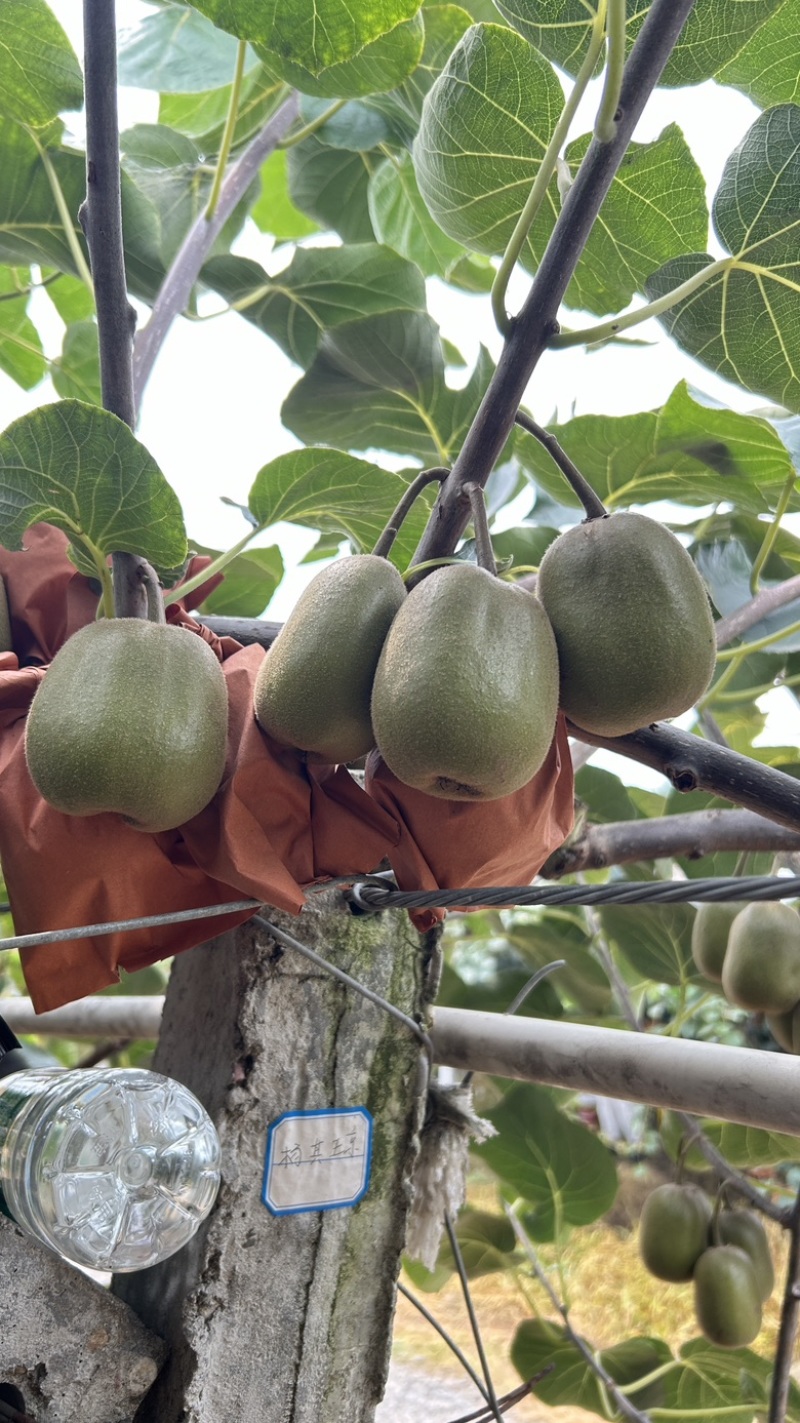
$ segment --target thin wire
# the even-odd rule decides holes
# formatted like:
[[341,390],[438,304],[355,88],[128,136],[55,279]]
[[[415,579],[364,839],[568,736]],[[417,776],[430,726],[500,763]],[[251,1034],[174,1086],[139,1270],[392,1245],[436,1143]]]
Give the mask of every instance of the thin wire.
[[262,906],[262,901],[247,899],[222,904],[162,914],[81,926],[75,928],[42,932],[0,939],[0,951],[46,944],[66,942],[74,939],[99,937],[107,934],[180,923],[223,916],[248,910],[253,912]]
[[313,950],[273,924],[261,915],[255,914],[252,920],[265,930],[277,942],[283,946],[297,951],[316,965],[375,1005],[379,1007],[405,1025],[420,1041],[425,1050],[430,1066],[433,1062],[433,1046],[430,1038],[415,1020],[393,1004],[371,990],[341,969],[329,962]]
[[800,877],[763,876],[744,878],[725,877],[677,881],[626,881],[603,885],[582,885],[566,887],[542,886],[519,886],[427,891],[402,891],[359,883],[354,886],[351,897],[360,912],[379,912],[389,909],[446,908],[576,905],[701,902],[715,902],[733,900],[776,900],[800,897]]
[[500,1410],[472,1299],[465,1266],[450,1213],[445,1210],[444,1221],[450,1244],[458,1272],[468,1316],[486,1385],[488,1406],[497,1423],[503,1423]]

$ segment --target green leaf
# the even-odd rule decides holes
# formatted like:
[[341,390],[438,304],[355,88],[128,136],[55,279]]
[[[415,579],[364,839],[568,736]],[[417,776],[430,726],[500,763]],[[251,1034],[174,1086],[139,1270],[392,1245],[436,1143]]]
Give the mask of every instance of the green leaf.
[[30,390],[44,378],[47,368],[40,337],[27,312],[30,277],[29,269],[0,266],[0,368],[23,389]]
[[367,153],[391,140],[391,129],[383,115],[360,100],[346,101],[341,108],[327,100],[305,96],[300,99],[300,118],[307,123],[317,122],[328,116],[316,132],[320,142],[331,148],[337,148],[359,153]]
[[251,209],[249,214],[261,231],[273,235],[277,243],[296,241],[318,230],[318,224],[296,208],[289,195],[286,151],[277,149],[261,168],[261,194]]
[[[660,410],[618,417],[594,415],[576,417],[563,426],[552,424],[549,428],[604,502],[611,508],[667,499],[695,506],[730,500],[738,508],[758,515],[772,510],[792,471],[791,457],[768,421],[706,404],[681,381]],[[524,432],[518,431],[515,442],[516,455],[542,488],[564,504],[575,505],[579,502],[541,445]]]
[[677,985],[689,981],[703,981],[694,965],[691,953],[691,935],[695,912],[688,904],[661,904],[657,905],[607,905],[598,911],[604,931],[635,970],[645,978],[656,982]]
[[[702,544],[696,555],[696,564],[706,583],[713,601],[722,617],[726,617],[751,600],[750,580],[753,564],[739,540]],[[796,622],[798,618],[797,607],[790,604],[768,614],[747,630],[744,641],[752,642],[771,635]],[[763,649],[766,656],[782,656],[788,651],[800,651],[800,632],[796,632]],[[776,588],[783,581],[761,578],[760,589]],[[751,681],[739,685],[758,685]],[[730,684],[725,690],[735,689]]]
[[254,261],[232,255],[216,258],[203,266],[202,280],[240,310],[241,314],[272,338],[292,359],[307,368],[316,353],[322,333],[362,316],[396,310],[419,310],[425,307],[425,286],[419,270],[387,248],[373,245],[298,249],[288,267],[272,278]]
[[249,507],[260,527],[265,528],[283,520],[328,532],[333,530],[350,539],[362,551],[370,551],[407,486],[407,482],[399,476],[337,450],[314,448],[290,452],[277,457],[260,470],[250,492]]
[[186,559],[186,538],[179,501],[152,457],[121,420],[104,410],[70,400],[41,408],[16,420],[0,437],[0,523],[5,547],[21,549],[25,532],[34,522],[47,521],[67,533],[80,569],[96,573],[96,567],[86,555],[90,544],[104,556],[118,550],[143,555],[159,573],[170,573]]
[[[456,1222],[455,1231],[468,1279],[475,1279],[508,1267],[516,1245],[516,1239],[512,1225],[505,1215],[500,1216],[487,1211],[472,1209],[466,1209],[460,1213]],[[436,1268],[445,1267],[450,1273],[455,1267],[455,1261],[448,1239],[444,1236]]]
[[[665,1406],[674,1411],[670,1415],[675,1423],[695,1423],[698,1415],[713,1418],[715,1409],[733,1409],[741,1403],[741,1411],[725,1413],[726,1423],[752,1423],[756,1408],[760,1414],[768,1408],[773,1362],[747,1349],[730,1350],[715,1347],[703,1338],[696,1338],[683,1345],[678,1353],[682,1366],[665,1377]],[[787,1420],[796,1416],[798,1396],[796,1385],[792,1385],[792,1412],[787,1414]]]
[[[218,88],[231,83],[237,59],[238,44],[236,39],[216,27],[189,5],[166,3],[143,18],[137,27],[121,39],[118,56],[119,84],[141,89],[176,93],[197,93]],[[253,50],[248,50],[245,62],[245,72],[253,70],[259,63]]]
[[413,72],[420,60],[424,44],[425,28],[421,15],[417,14],[367,44],[356,54],[319,72],[263,47],[258,47],[258,53],[266,69],[275,79],[292,86],[304,94],[320,98],[355,98],[393,89]]
[[[800,1162],[800,1139],[784,1134],[733,1123],[702,1119],[698,1123],[707,1137],[723,1154],[731,1166],[742,1169],[754,1169],[789,1162]],[[670,1113],[662,1123],[662,1138],[669,1153],[676,1157],[681,1145],[683,1129]],[[701,1170],[700,1160],[694,1156]]]
[[413,161],[408,152],[386,159],[373,171],[369,186],[369,210],[376,238],[416,264],[425,275],[446,278],[454,265],[466,255],[463,247],[448,237],[432,219],[418,189]]
[[[769,13],[781,4],[781,0],[697,0],[659,82],[664,85],[690,85],[713,77],[750,39]],[[576,74],[587,48],[591,26],[598,8],[596,4],[586,5],[580,0],[497,0],[498,9],[525,38],[570,74]],[[632,45],[650,8],[647,2],[630,8],[627,29],[627,48]]]
[[[452,238],[483,253],[500,254],[507,245],[528,195],[563,105],[563,96],[551,66],[514,32],[489,25],[468,30],[426,100],[414,154],[419,189],[436,222]],[[601,314],[625,306],[647,277],[670,258],[706,243],[708,222],[703,178],[678,128],[673,124],[651,144],[632,144],[627,151],[582,254],[566,296],[567,303]],[[561,207],[555,174],[529,235],[523,261],[534,270],[540,262]],[[579,165],[591,141],[588,134],[568,147],[566,158],[572,167]]]
[[[526,1381],[550,1366],[554,1366],[536,1386],[536,1398],[548,1406],[580,1408],[606,1416],[596,1374],[562,1327],[546,1320],[525,1320],[516,1330],[510,1351],[512,1363]],[[672,1355],[668,1345],[662,1340],[636,1336],[599,1353],[600,1362],[617,1383],[627,1385],[645,1377],[671,1360]],[[665,1395],[662,1379],[634,1393],[631,1399],[639,1410],[662,1406]]]
[[[763,113],[728,160],[713,204],[713,220],[719,239],[736,260],[659,318],[679,346],[725,378],[777,401],[792,411],[800,409],[800,325],[798,318],[800,272],[800,107],[786,103]],[[693,254],[671,260],[648,280],[645,288],[650,299],[661,297],[711,264],[706,254]]]
[[369,44],[415,15],[419,8],[418,0],[316,0],[313,7],[303,0],[196,0],[196,6],[219,27],[245,39],[265,45],[280,59],[301,65],[314,75],[354,57]]
[[406,145],[412,141],[418,129],[424,99],[447,61],[453,49],[472,21],[470,14],[457,4],[425,5],[421,13],[424,17],[425,36],[422,54],[417,66],[406,80],[388,94],[376,94],[369,100],[370,106],[378,110],[389,120],[400,142]]
[[[466,983],[449,964],[444,963],[436,1002],[440,1005],[486,1012],[504,1013],[529,980],[530,974],[527,970],[516,968],[500,968],[491,976],[474,983]],[[516,1016],[556,1018],[563,1016],[563,1008],[557,994],[549,981],[545,980],[529,993],[517,1011]]]
[[[679,128],[673,123],[649,144],[630,143],[585,245],[564,297],[567,305],[600,314],[618,311],[627,305],[636,291],[643,290],[646,278],[673,256],[707,244],[708,220],[704,178]],[[523,256],[523,263],[533,271],[539,265],[562,205],[554,178],[531,230]],[[569,145],[564,156],[575,173],[592,140],[588,134]]]
[[[198,93],[160,93],[158,119],[160,124],[177,130],[193,139],[206,156],[218,153],[225,128],[232,92],[232,84]],[[237,150],[262,127],[286,94],[284,86],[276,83],[266,72],[263,66],[259,65],[243,77],[232,143]]]
[[67,325],[77,321],[90,319],[94,315],[95,307],[93,295],[82,280],[64,273],[56,274],[53,269],[42,268],[42,278],[48,281],[44,288],[46,293],[62,320]]
[[496,534],[492,533],[492,543],[497,557],[502,558],[513,556],[514,564],[538,566],[548,546],[558,535],[558,530],[544,526],[524,525]]
[[544,1089],[525,1084],[513,1086],[498,1106],[485,1113],[500,1135],[475,1147],[475,1152],[534,1209],[526,1218],[526,1228],[539,1240],[554,1240],[566,1226],[588,1224],[609,1210],[617,1191],[616,1169],[611,1154],[586,1127],[565,1117]]
[[580,769],[576,776],[576,792],[581,802],[586,808],[593,823],[606,823],[640,818],[640,813],[629,792],[618,776],[594,766],[589,765]]
[[[15,265],[39,263],[77,274],[46,172],[34,139],[20,126],[0,118],[0,168],[3,178],[0,188],[0,260]],[[78,208],[85,195],[85,157],[56,147],[61,129],[58,125],[47,135],[54,146],[48,148],[50,160],[63,190],[69,211],[73,214],[72,228],[78,243],[86,250],[77,219]]]
[[396,311],[385,315],[366,318],[325,333],[312,366],[289,394],[282,408],[283,422],[305,442],[323,441],[356,449],[382,448],[420,459],[431,465],[448,464],[457,452],[486,387],[491,371],[491,360],[483,349],[470,379],[462,389],[452,391],[445,383],[442,349],[436,325],[426,313]]
[[434,219],[452,239],[490,255],[503,251],[529,193],[563,105],[563,92],[551,65],[514,32],[497,25],[475,25],[466,31],[426,98],[413,154],[419,189]]
[[[281,552],[277,545],[248,549],[236,556],[224,569],[224,582],[200,605],[203,614],[248,618],[261,618],[283,576],[284,568]],[[194,552],[216,558],[222,552],[190,541],[190,547]]]
[[2,38],[0,42],[0,115],[36,127],[47,126],[62,110],[81,109],[83,101],[82,73],[75,54],[63,29],[44,0],[4,0],[2,11]]
[[565,960],[566,966],[551,973],[548,980],[556,990],[567,995],[581,1010],[590,1015],[602,1015],[611,1009],[612,993],[606,973],[589,951],[591,939],[582,917],[561,911],[539,913],[532,923],[516,923],[508,932],[508,941],[532,968],[542,967],[558,959]]
[[63,339],[61,355],[53,364],[52,374],[53,384],[57,394],[63,398],[73,398],[96,405],[102,405],[102,398],[97,325],[93,320],[77,321],[66,328]]
[[324,228],[332,227],[346,243],[358,243],[374,241],[374,234],[369,215],[367,198],[370,169],[361,154],[328,147],[313,136],[289,149],[288,166],[289,196],[298,209]]
[[761,7],[764,12],[754,23],[741,48],[716,74],[718,82],[732,85],[741,90],[762,107],[800,100],[800,0],[781,0],[776,6],[771,4]]

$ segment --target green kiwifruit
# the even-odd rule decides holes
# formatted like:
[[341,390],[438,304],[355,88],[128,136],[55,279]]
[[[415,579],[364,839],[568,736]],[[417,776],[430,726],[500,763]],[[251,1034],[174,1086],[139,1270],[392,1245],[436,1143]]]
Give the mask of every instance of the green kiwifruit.
[[392,624],[376,671],[372,700],[372,717],[377,746],[387,765],[402,782],[437,797],[464,801],[498,798],[512,793],[530,780],[543,763],[553,739],[557,715],[558,665],[553,632],[539,600],[523,589],[503,581],[475,565],[457,564],[435,570],[412,590]]
[[790,1010],[780,1015],[767,1014],[766,1018],[767,1024],[777,1042],[785,1051],[795,1054],[800,1054],[800,1002]]
[[694,962],[701,973],[710,981],[721,982],[723,965],[731,926],[735,918],[744,908],[743,902],[701,903],[697,910],[692,928],[691,949]]
[[702,1332],[709,1341],[723,1348],[738,1348],[747,1346],[755,1339],[761,1329],[762,1311],[758,1282],[752,1260],[746,1251],[735,1245],[710,1246],[698,1259],[694,1272],[695,1314]]
[[766,1302],[772,1294],[775,1282],[774,1271],[767,1234],[761,1221],[755,1212],[747,1209],[721,1211],[717,1219],[717,1234],[721,1244],[738,1246],[751,1258],[762,1302]]
[[679,715],[693,705],[709,684],[714,668],[716,648],[713,621],[706,589],[688,553],[669,529],[642,514],[625,512],[586,521],[560,535],[547,549],[541,563],[536,589],[555,631],[561,672],[561,707],[578,727],[602,736],[617,737],[658,720]]
[[666,1183],[652,1191],[645,1200],[640,1219],[638,1243],[640,1256],[649,1272],[660,1279],[672,1282],[688,1281],[691,1277],[697,1260],[708,1245],[708,1235],[712,1212],[711,1203],[703,1191],[694,1186]]
[[58,651],[35,694],[26,724],[25,751],[30,775],[42,797],[59,811],[76,817],[116,811],[134,828],[153,833],[177,827],[201,811],[217,791],[224,769],[227,727],[227,691],[220,663],[201,637],[183,628],[129,618],[98,621],[77,631]]
[[370,700],[375,670],[386,635],[407,594],[400,573],[387,559],[371,554],[348,556],[323,569],[305,589],[261,667],[254,688],[255,716],[264,730],[280,742],[305,751],[312,760],[333,764],[354,760],[366,754],[375,745],[370,718]]
[[13,646],[11,632],[10,615],[4,581],[0,576],[0,652],[13,652]]
[[788,1012],[800,999],[800,917],[797,912],[781,902],[757,903],[747,905],[735,919],[731,928],[722,976],[722,988],[729,1001],[751,1011],[761,1011],[776,1015]]

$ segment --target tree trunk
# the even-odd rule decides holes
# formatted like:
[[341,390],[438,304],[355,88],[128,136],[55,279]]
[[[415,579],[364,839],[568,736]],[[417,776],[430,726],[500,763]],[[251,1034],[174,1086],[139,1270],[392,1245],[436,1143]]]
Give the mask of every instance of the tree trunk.
[[[187,1084],[203,1102],[218,1127],[223,1147],[223,1182],[217,1206],[201,1234],[173,1259],[138,1275],[116,1277],[114,1288],[170,1346],[170,1360],[136,1415],[137,1423],[214,1423],[222,1419],[257,1419],[262,1423],[368,1423],[382,1395],[387,1371],[396,1282],[410,1201],[410,1180],[424,1100],[421,1044],[408,1028],[289,949],[283,950],[258,927],[249,924],[175,960],[154,1068]],[[261,1202],[268,1126],[286,1111],[365,1107],[373,1119],[372,1173],[366,1195],[353,1207],[272,1215]],[[352,919],[331,895],[296,919],[274,913],[273,921],[413,1017],[422,1014],[436,986],[436,936],[421,939],[403,914]]]

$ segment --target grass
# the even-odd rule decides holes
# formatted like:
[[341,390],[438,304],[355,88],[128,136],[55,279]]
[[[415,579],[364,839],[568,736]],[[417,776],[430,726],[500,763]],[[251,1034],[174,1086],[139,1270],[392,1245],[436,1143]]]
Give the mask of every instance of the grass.
[[[694,1317],[692,1285],[671,1285],[650,1277],[639,1259],[635,1221],[642,1198],[657,1182],[642,1170],[622,1173],[623,1185],[612,1217],[571,1233],[559,1251],[552,1246],[541,1246],[540,1257],[558,1290],[556,1263],[560,1256],[560,1274],[568,1293],[572,1326],[596,1348],[607,1347],[633,1335],[650,1335],[666,1340],[674,1351],[699,1333]],[[471,1290],[498,1394],[511,1389],[521,1380],[509,1360],[509,1348],[518,1324],[538,1312],[547,1319],[555,1316],[543,1289],[526,1271],[493,1273],[471,1282]],[[399,1298],[394,1337],[394,1357],[440,1373],[461,1371],[455,1357],[411,1304]],[[419,1297],[475,1364],[476,1357],[457,1278],[452,1277],[441,1291]],[[763,1328],[751,1348],[769,1358],[775,1351],[788,1242],[783,1231],[766,1221],[775,1267],[777,1285],[765,1307]],[[598,1416],[575,1408],[551,1409],[530,1399],[513,1410],[513,1418],[522,1423],[588,1423]],[[496,1189],[485,1178],[475,1177],[470,1181],[469,1204],[485,1210],[497,1210]]]

